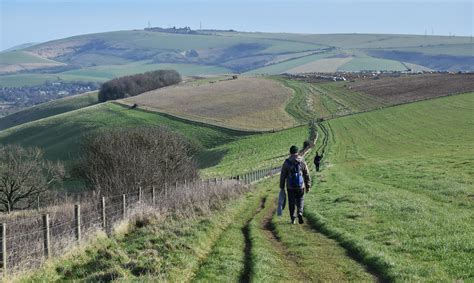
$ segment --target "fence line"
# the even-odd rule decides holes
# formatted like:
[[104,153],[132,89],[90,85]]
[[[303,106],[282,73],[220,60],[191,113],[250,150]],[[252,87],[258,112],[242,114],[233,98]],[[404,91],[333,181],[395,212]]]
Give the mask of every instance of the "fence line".
[[[29,214],[20,219],[13,219],[4,215],[0,221],[1,263],[2,277],[13,274],[25,269],[37,267],[47,259],[62,254],[65,250],[86,240],[100,230],[110,234],[114,225],[126,218],[134,211],[138,211],[145,207],[153,207],[157,209],[179,209],[179,207],[160,207],[158,203],[175,198],[175,194],[184,194],[190,204],[194,204],[192,198],[199,198],[194,194],[196,190],[208,190],[212,188],[218,189],[228,186],[242,186],[246,187],[266,177],[279,173],[280,167],[256,170],[229,178],[215,178],[190,182],[186,181],[181,184],[173,184],[172,189],[166,184],[159,191],[155,187],[149,188],[140,188],[137,192],[108,196],[103,196],[93,193],[80,194],[75,196],[69,195],[69,202],[36,210],[25,211],[24,215]],[[192,190],[185,190],[185,188],[192,188]]]

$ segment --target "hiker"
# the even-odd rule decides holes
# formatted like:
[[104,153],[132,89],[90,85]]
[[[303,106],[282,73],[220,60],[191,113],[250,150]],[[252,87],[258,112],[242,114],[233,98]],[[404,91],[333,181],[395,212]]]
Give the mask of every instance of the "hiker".
[[323,157],[323,154],[319,155],[318,151],[317,153],[316,151],[316,155],[314,159],[314,163],[316,168],[316,171],[319,172],[320,164],[321,161]]
[[[286,159],[282,166],[280,178],[280,193],[284,190],[286,182],[288,197],[288,201],[291,220],[291,224],[295,224],[296,216],[300,224],[304,224],[303,218],[304,192],[309,193],[311,186],[311,180],[309,175],[308,168],[302,156],[298,154],[299,148],[294,145],[290,147],[290,157]],[[297,211],[294,210],[296,206]]]

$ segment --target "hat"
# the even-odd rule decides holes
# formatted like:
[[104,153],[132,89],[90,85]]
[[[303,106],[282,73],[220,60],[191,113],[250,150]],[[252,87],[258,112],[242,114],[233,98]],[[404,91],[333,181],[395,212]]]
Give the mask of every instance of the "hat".
[[292,145],[290,148],[290,154],[294,154],[298,153],[299,149],[296,145]]

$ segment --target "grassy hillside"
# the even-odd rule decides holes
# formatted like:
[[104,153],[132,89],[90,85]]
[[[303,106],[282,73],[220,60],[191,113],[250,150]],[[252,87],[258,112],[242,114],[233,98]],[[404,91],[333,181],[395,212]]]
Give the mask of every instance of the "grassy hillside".
[[27,146],[37,146],[45,149],[45,157],[49,159],[56,159],[68,161],[72,159],[76,156],[81,140],[82,135],[108,128],[127,127],[133,127],[151,125],[161,125],[166,126],[181,133],[199,144],[204,148],[210,148],[233,140],[244,133],[208,126],[186,122],[154,113],[151,113],[139,110],[130,110],[124,107],[111,103],[100,104],[61,114],[44,119],[14,127],[0,132],[0,143],[17,143]]
[[202,75],[231,73],[232,71],[223,67],[192,64],[155,63],[147,61],[139,61],[131,63],[116,65],[110,65],[87,67],[82,69],[63,72],[62,75],[83,76],[100,78],[105,80],[128,75],[150,71],[164,69],[172,69],[178,71],[181,75],[186,76],[194,75],[198,74]]
[[8,52],[1,52],[0,55],[0,65],[12,65],[16,64],[35,63],[57,63],[57,62],[38,56],[35,54],[23,51],[12,51]]
[[52,116],[71,111],[89,106],[98,103],[98,92],[90,92],[56,100],[38,105],[2,118],[0,118],[0,131],[12,127],[22,124]]
[[85,76],[79,75],[64,74],[60,73],[56,74],[43,74],[35,73],[31,74],[27,73],[16,73],[18,74],[4,75],[0,76],[0,87],[14,87],[31,86],[40,85],[48,81],[52,82],[57,81],[74,81],[97,82],[103,82],[107,80],[106,78],[102,77]]
[[[302,148],[303,143],[308,137],[308,127],[302,126],[296,128],[290,129],[275,133],[268,133],[244,137],[234,141],[213,148],[202,156],[201,159],[206,168],[201,172],[205,176],[231,176],[245,173],[259,169],[274,167],[282,164],[285,158],[287,158],[290,146],[294,144]],[[220,159],[216,160],[214,155],[221,155]]]
[[15,72],[44,68],[56,67],[64,65],[63,63],[48,59],[44,57],[39,56],[33,53],[24,51],[12,51],[8,52],[0,52],[0,74],[14,73]]
[[473,151],[474,136],[471,130],[474,125],[472,113],[474,109],[474,93],[460,95],[420,102],[328,121],[327,126],[331,129],[330,152],[326,155],[324,171],[314,176],[318,181],[315,192],[307,197],[307,216],[322,229],[336,238],[345,246],[361,255],[366,262],[375,266],[390,278],[403,281],[421,280],[436,281],[468,280],[473,278],[471,252],[474,247],[472,217],[474,186],[472,181],[474,164]]

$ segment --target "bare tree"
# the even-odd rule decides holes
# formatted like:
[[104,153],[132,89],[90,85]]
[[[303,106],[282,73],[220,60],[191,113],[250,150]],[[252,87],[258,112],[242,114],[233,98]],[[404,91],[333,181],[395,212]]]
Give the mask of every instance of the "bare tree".
[[82,146],[80,164],[77,171],[79,175],[87,180],[92,188],[97,190],[106,195],[137,191],[138,187],[149,188],[153,186],[158,189],[163,187],[165,183],[169,185],[186,180],[190,181],[198,177],[197,168],[192,158],[195,148],[190,142],[181,135],[173,132],[163,127],[147,127],[142,128],[136,128],[107,130],[86,138]]
[[64,175],[64,167],[59,163],[54,163],[43,159],[43,151],[38,148],[26,148],[16,145],[0,145],[0,202],[1,206],[0,210],[5,211],[17,209],[22,209],[31,207],[39,196],[45,193],[57,183],[61,181]]

